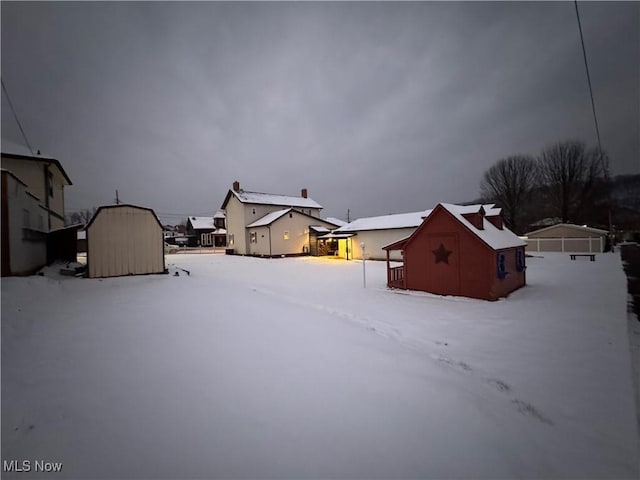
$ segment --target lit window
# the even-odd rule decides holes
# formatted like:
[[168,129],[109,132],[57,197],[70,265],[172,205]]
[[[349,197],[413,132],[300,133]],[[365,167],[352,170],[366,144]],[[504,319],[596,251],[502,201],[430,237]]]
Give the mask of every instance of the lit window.
[[229,234],[228,237],[228,243],[230,246],[234,245],[234,234]]
[[284,240],[289,240],[289,231],[285,231],[284,234]]

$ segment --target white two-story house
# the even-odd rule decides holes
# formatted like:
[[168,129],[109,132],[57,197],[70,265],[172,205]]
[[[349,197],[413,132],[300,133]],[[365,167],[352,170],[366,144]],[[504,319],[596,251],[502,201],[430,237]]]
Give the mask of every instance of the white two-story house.
[[329,231],[334,229],[338,226],[320,218],[320,211],[323,207],[308,196],[307,188],[302,188],[300,197],[247,191],[241,189],[239,182],[235,181],[232,188],[228,191],[221,208],[226,211],[227,247],[230,253],[271,257],[305,255],[310,253],[310,240],[318,229]]

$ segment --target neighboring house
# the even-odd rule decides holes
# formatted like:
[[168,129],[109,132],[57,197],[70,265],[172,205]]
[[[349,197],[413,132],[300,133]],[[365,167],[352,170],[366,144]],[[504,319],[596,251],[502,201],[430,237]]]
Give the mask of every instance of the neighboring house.
[[210,217],[194,216],[188,217],[186,227],[186,237],[188,242],[188,246],[217,247],[222,247],[226,246],[226,239],[225,218],[224,212],[218,211],[214,216]]
[[529,232],[522,237],[527,242],[527,251],[532,252],[562,252],[585,253],[600,253],[604,251],[609,231],[590,227],[561,223]]
[[86,226],[87,248],[87,268],[89,277],[108,277],[130,275],[165,273],[162,227],[153,209],[127,204],[100,206]]
[[[365,259],[371,259],[382,260],[386,259],[386,253],[383,249],[384,246],[411,235],[422,222],[424,217],[430,212],[420,211],[407,213],[361,218],[340,227],[333,234],[349,234],[357,236],[339,242],[341,253],[348,247],[351,251],[352,258],[362,259],[361,243],[365,243]],[[393,251],[390,256],[394,260],[401,260],[400,252]]]
[[46,225],[47,210],[43,208],[38,198],[29,191],[26,184],[12,172],[1,169],[1,200],[0,204],[1,214],[1,276],[32,274],[46,264],[47,258],[47,235],[48,229]]
[[[246,191],[241,189],[237,180],[228,192],[221,207],[226,213],[227,247],[229,253],[245,255],[259,255],[276,256],[303,255],[309,253],[309,226],[314,225],[320,225],[335,228],[335,225],[325,221],[320,218],[321,205],[308,197],[307,189],[302,189],[300,197]],[[278,230],[282,238],[276,239],[272,230],[271,247],[271,253],[267,251],[268,237],[257,236],[259,227],[261,236],[265,228],[268,232],[273,222],[280,219],[284,215],[285,210],[293,215],[287,218],[292,221],[290,230],[283,229]],[[306,241],[300,241],[299,235],[306,236]],[[301,234],[299,230],[300,225],[304,225]],[[277,228],[287,223],[278,223]],[[287,211],[292,208],[292,212]]]
[[210,247],[214,245],[213,233],[215,230],[214,221],[213,217],[198,217],[192,216],[187,218],[186,230],[186,236],[188,240],[188,246],[194,247],[199,246]]
[[463,206],[440,203],[430,213],[416,230],[408,237],[384,247],[387,252],[401,251],[404,259],[402,266],[391,266],[389,256],[387,260],[387,283],[389,287],[423,291],[443,295],[456,295],[489,300],[496,300],[525,285],[525,242],[504,226],[500,209],[492,206],[475,205]]
[[227,244],[226,215],[225,211],[219,210],[214,215],[214,225],[216,230],[214,232],[214,247],[225,247]]
[[[277,210],[266,215],[247,226],[249,234],[249,241],[247,254],[272,257],[300,254],[311,254],[320,255],[317,249],[317,235],[313,233],[320,231],[324,233],[336,228],[338,226],[290,207],[285,209]],[[316,239],[315,243],[309,239]]]
[[46,212],[45,227],[48,231],[64,227],[65,215],[64,186],[73,185],[58,159],[42,155],[33,155],[22,147],[3,141],[1,157],[2,168],[9,170],[24,183],[29,191],[39,199]]

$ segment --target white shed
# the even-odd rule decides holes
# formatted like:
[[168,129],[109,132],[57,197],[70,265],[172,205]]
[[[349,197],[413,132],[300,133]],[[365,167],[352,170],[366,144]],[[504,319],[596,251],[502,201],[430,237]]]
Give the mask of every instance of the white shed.
[[87,264],[89,278],[147,274],[165,273],[162,226],[153,210],[148,208],[125,204],[118,205],[103,206],[98,209],[86,227],[87,237]]

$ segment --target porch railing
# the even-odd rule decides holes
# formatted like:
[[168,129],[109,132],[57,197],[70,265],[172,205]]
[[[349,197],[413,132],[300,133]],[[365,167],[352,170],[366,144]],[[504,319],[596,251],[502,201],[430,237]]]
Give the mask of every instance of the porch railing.
[[389,268],[388,275],[388,286],[396,288],[404,288],[404,266],[400,266],[394,267]]

